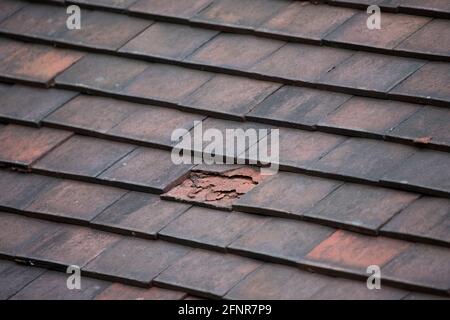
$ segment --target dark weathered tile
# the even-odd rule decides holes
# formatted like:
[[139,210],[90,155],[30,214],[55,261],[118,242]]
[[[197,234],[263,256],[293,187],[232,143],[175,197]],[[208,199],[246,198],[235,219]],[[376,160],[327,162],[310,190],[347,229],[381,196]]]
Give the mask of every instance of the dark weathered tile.
[[429,294],[425,293],[417,292],[412,292],[402,300],[422,300],[420,301],[429,300],[450,300],[450,298],[440,295]]
[[407,235],[405,236],[425,238],[450,243],[450,200],[441,198],[423,197],[410,205],[399,213],[382,228],[383,231],[396,234],[400,236]]
[[450,89],[448,84],[450,81],[450,63],[434,62],[429,62],[408,78],[394,88],[390,93],[402,96],[411,97],[421,97],[424,101],[435,100],[442,101],[446,103],[450,103]]
[[449,33],[444,31],[450,29],[450,21],[441,19],[434,19],[410,37],[404,41],[395,48],[396,50],[409,51],[419,53],[434,55],[446,56],[446,57],[450,56],[450,37]]
[[103,252],[82,269],[89,274],[98,276],[108,279],[115,279],[132,284],[149,285],[156,276],[189,252],[190,248],[161,241],[125,238]]
[[105,210],[94,219],[92,223],[103,228],[130,234],[156,238],[158,232],[169,223],[180,215],[190,207],[189,205],[161,200],[158,196],[146,193],[130,192]]
[[438,192],[443,192],[450,195],[450,186],[448,182],[450,179],[450,154],[442,152],[421,150],[398,166],[387,173],[382,179],[382,180],[394,183],[398,185],[408,186],[412,185],[422,188],[435,190]]
[[89,54],[59,76],[55,80],[57,84],[65,85],[111,92],[118,92],[130,82],[134,78],[141,73],[148,67],[148,63],[141,61],[134,60],[118,57],[94,54]]
[[382,267],[407,249],[410,244],[407,242],[381,237],[366,236],[341,230],[338,230],[313,249],[305,258],[305,263],[310,264],[335,271],[342,271],[366,275],[366,270],[369,265],[376,265]]
[[136,147],[132,145],[115,142],[94,138],[76,135],[71,138],[50,152],[38,161],[36,163],[33,168],[40,170],[49,171],[64,174],[78,175],[94,177],[98,175],[110,166],[130,152]]
[[225,297],[228,299],[245,300],[297,300],[310,299],[316,293],[329,284],[333,278],[320,275],[290,267],[272,264],[267,263],[252,273],[229,291]]
[[210,73],[171,65],[157,64],[150,64],[149,68],[147,69],[132,81],[121,93],[136,97],[149,99],[160,100],[176,103],[184,97],[191,93],[208,81],[213,75]]
[[93,5],[101,7],[113,8],[120,9],[125,9],[137,1],[135,0],[71,0],[71,2],[75,3]]
[[0,300],[6,300],[21,290],[25,287],[31,282],[40,276],[45,270],[40,268],[35,268],[23,266],[10,261],[2,260],[0,262]]
[[115,164],[98,177],[104,180],[121,183],[135,185],[153,192],[162,193],[178,182],[182,179],[193,166],[186,164],[177,165],[172,163],[171,156],[171,152],[142,147],[135,150]]
[[129,11],[148,14],[188,19],[207,6],[213,0],[186,0],[182,2],[175,0],[139,0],[129,7]]
[[355,131],[361,133],[382,135],[387,133],[396,126],[401,123],[420,109],[421,105],[400,102],[389,100],[383,100],[360,97],[354,97],[346,102],[317,124],[320,126],[329,128],[334,131],[341,129]]
[[195,16],[194,20],[204,22],[240,28],[253,29],[257,27],[274,14],[280,9],[289,4],[290,3],[286,1],[262,0],[222,0],[220,1],[216,1],[196,16]]
[[62,180],[46,192],[39,195],[32,204],[28,206],[25,210],[34,213],[52,216],[54,218],[63,220],[66,218],[72,220],[87,222],[91,220],[106,208],[112,204],[125,194],[125,190],[118,189],[110,187],[68,180]]
[[312,127],[350,98],[349,95],[300,87],[284,86],[270,95],[247,114],[246,118],[270,123],[287,125],[295,127]]
[[245,195],[235,203],[235,207],[243,211],[258,212],[262,212],[277,215],[301,215],[342,183],[337,181],[289,173],[279,173],[278,175],[263,182]]
[[0,161],[13,164],[28,166],[43,156],[72,135],[71,132],[54,129],[44,128],[39,128],[39,129],[10,124],[4,127],[0,131],[0,140],[1,144],[0,153]]
[[349,92],[355,89],[360,90],[376,92],[387,92],[422,66],[425,62],[418,60],[400,57],[389,56],[372,53],[363,52],[359,52],[338,66],[321,77],[320,82],[329,85],[348,88]]
[[229,212],[197,207],[194,206],[177,218],[171,222],[163,229],[159,233],[160,235],[189,243],[195,244],[196,247],[201,246],[211,246],[224,249],[233,241],[250,230],[261,224],[265,219],[255,215],[233,212]]
[[431,20],[430,18],[424,17],[392,13],[382,13],[382,23],[380,29],[368,29],[367,24],[368,16],[366,12],[361,12],[351,18],[330,34],[326,36],[325,40],[348,44],[386,49],[392,49]]
[[95,300],[179,300],[184,298],[187,295],[183,292],[155,287],[145,288],[141,288],[130,286],[125,285],[118,283],[113,283],[95,297]]
[[159,275],[156,279],[157,282],[175,288],[181,288],[188,292],[197,293],[203,296],[210,297],[222,297],[241,280],[261,265],[261,263],[254,260],[227,254],[217,253],[196,249],[186,255]]
[[210,41],[192,54],[188,60],[196,63],[243,70],[247,70],[260,60],[266,57],[284,45],[285,42],[248,35],[226,33],[222,33]]
[[236,251],[251,256],[260,257],[266,260],[282,260],[296,263],[301,261],[304,256],[316,246],[333,233],[335,229],[330,228],[311,223],[278,218],[270,218],[263,225],[248,232],[235,241],[229,246],[230,250]]
[[252,67],[251,71],[261,74],[306,82],[312,82],[318,79],[324,74],[354,54],[353,51],[328,47],[315,46],[302,44],[289,43]]
[[351,228],[368,230],[375,232],[390,219],[409,204],[419,197],[419,195],[411,193],[376,187],[352,184],[344,184],[318,203],[310,210],[305,213],[305,216],[327,221],[341,225],[345,225]]
[[206,29],[196,28],[188,26],[161,22],[157,22],[124,45],[119,51],[129,53],[145,56],[159,57],[169,59],[174,59],[181,60],[193,52],[202,45],[219,33],[217,31]]
[[2,0],[0,3],[0,21],[4,20],[5,19],[21,9],[22,8],[27,4],[26,2],[14,0]]
[[310,166],[314,170],[335,175],[344,176],[353,179],[361,179],[373,181],[378,181],[387,172],[398,164],[404,161],[417,150],[413,147],[381,141],[357,138],[350,138]]
[[43,118],[55,110],[74,97],[77,93],[72,91],[52,89],[45,89],[18,85],[14,85],[2,94],[2,101],[0,101],[0,116],[11,120],[15,120],[23,122],[29,122],[33,124],[39,124]]
[[258,30],[311,40],[320,41],[325,35],[333,30],[355,14],[357,11],[353,9],[323,5],[318,5],[308,2],[298,2],[294,1],[289,6],[285,7],[262,25]]
[[417,0],[403,0],[399,3],[399,7],[406,10],[411,11],[415,13],[430,13],[434,15],[438,14],[440,15],[444,15],[449,18],[450,10],[450,3],[445,0],[431,0],[427,1]]
[[273,92],[280,87],[280,84],[269,82],[250,79],[228,75],[219,74],[215,76],[201,87],[185,99],[182,100],[182,104],[191,108],[205,110],[206,112],[230,115],[237,117],[242,117],[252,109],[256,105]]
[[382,268],[381,271],[384,277],[400,282],[425,287],[442,291],[447,293],[450,288],[450,249],[434,246],[418,244],[412,245],[404,252]]

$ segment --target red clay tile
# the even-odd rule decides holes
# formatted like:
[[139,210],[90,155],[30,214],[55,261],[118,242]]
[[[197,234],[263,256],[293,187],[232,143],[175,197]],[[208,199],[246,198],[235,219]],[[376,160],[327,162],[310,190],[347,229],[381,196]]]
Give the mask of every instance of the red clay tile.
[[155,281],[170,287],[177,288],[181,288],[185,291],[203,296],[216,298],[224,296],[227,292],[246,276],[259,267],[261,263],[254,260],[227,254],[215,253],[214,252],[195,249],[160,274]]
[[36,163],[33,167],[34,169],[48,171],[61,174],[72,175],[77,175],[93,177],[97,176],[120,159],[132,151],[136,147],[131,145],[83,136],[74,136],[50,152]]
[[18,11],[27,4],[26,2],[14,0],[2,0],[0,3],[0,21],[4,20],[5,19],[13,14]]
[[89,54],[59,76],[55,80],[57,84],[61,85],[99,90],[109,92],[118,92],[130,82],[134,78],[145,70],[149,65],[142,61],[133,60],[117,57],[94,54]]
[[2,94],[2,100],[0,103],[0,116],[14,121],[29,123],[37,126],[43,118],[77,95],[77,93],[72,91],[52,89],[45,89],[18,85],[14,85]]
[[272,264],[267,263],[252,273],[234,287],[227,293],[226,298],[236,300],[297,300],[310,299],[316,293],[327,286],[333,278],[315,274],[310,272],[303,271],[295,268]]
[[450,243],[450,200],[440,198],[424,197],[414,202],[395,216],[382,229],[382,231],[400,236],[416,237],[434,240],[447,243]]
[[110,187],[97,185],[74,181],[62,180],[51,189],[44,193],[42,193],[24,210],[41,215],[49,216],[54,219],[60,219],[68,222],[73,221],[79,223],[88,222],[124,195],[127,191]]
[[161,241],[125,238],[103,252],[82,269],[86,274],[111,280],[112,279],[132,284],[143,286],[148,286],[157,275],[188,253],[190,249],[186,247]]
[[421,108],[422,106],[416,104],[412,104],[388,100],[383,100],[360,97],[354,97],[338,108],[318,124],[318,126],[328,128],[329,130],[339,132],[341,129],[347,131],[352,131],[358,134],[364,133],[368,135],[377,134],[382,135],[387,133],[399,124],[407,119]]
[[196,247],[212,247],[220,250],[224,250],[232,242],[250,230],[260,225],[265,219],[255,215],[233,212],[227,212],[216,210],[197,207],[192,207],[184,213],[171,222],[163,229],[159,233],[162,237],[173,239],[181,243],[185,242]]
[[213,39],[189,56],[187,60],[204,65],[209,65],[244,70],[251,68],[255,63],[268,56],[284,45],[285,42],[257,37],[250,35],[242,35],[227,33],[222,33]]
[[321,41],[324,36],[339,26],[356,13],[357,11],[353,9],[329,6],[325,5],[318,5],[308,2],[300,2],[294,1],[289,6],[285,7],[262,25],[258,30],[273,33],[285,35],[311,40]]
[[166,16],[180,18],[184,19],[188,19],[193,16],[207,6],[213,1],[211,0],[185,0],[181,2],[177,0],[139,0],[129,7],[129,11],[133,12],[149,14],[161,16]]
[[270,82],[262,81],[227,75],[219,74],[214,77],[189,96],[181,101],[182,104],[191,108],[204,110],[208,113],[213,113],[224,114],[236,117],[242,117],[252,109],[256,105],[273,92],[280,87],[280,84]]
[[182,299],[187,295],[183,292],[153,287],[147,289],[129,286],[118,283],[112,284],[95,297],[96,300],[178,300]]
[[430,18],[417,16],[407,15],[395,13],[382,13],[381,29],[368,29],[367,24],[368,14],[365,12],[361,12],[351,18],[330,34],[326,36],[326,40],[345,44],[386,49],[392,49],[418,30],[431,20]]
[[416,244],[410,246],[407,250],[380,269],[384,278],[413,285],[439,290],[448,294],[450,287],[450,249],[428,245]]
[[441,32],[444,30],[448,30],[450,27],[450,21],[438,19],[434,19],[396,47],[396,50],[408,51],[432,55],[436,55],[448,57],[450,56],[450,36],[448,32]]
[[337,181],[289,173],[278,173],[277,176],[267,179],[245,195],[234,204],[234,208],[244,211],[251,212],[259,212],[282,216],[289,215],[297,216],[301,215],[333,190],[338,187],[341,183]]
[[179,182],[193,166],[187,164],[177,165],[173,164],[171,158],[171,152],[160,150],[140,147],[135,150],[112,166],[98,177],[98,178],[108,181],[129,186],[133,185],[137,188],[152,192],[161,193],[166,191],[171,187]]
[[112,230],[118,232],[150,238],[156,238],[158,232],[169,223],[188,209],[189,205],[161,200],[158,196],[146,193],[130,192],[105,210],[94,219],[91,223],[106,230]]
[[67,286],[67,280],[69,275],[61,272],[47,271],[12,297],[12,300],[90,300],[107,288],[109,284],[103,281],[84,277],[81,280],[81,288],[79,289],[69,290]]
[[381,237],[366,236],[339,230],[338,230],[311,251],[305,258],[306,263],[338,271],[343,271],[361,274],[366,274],[366,268],[371,265],[375,265],[382,267],[407,249],[410,243]]
[[446,195],[450,194],[450,186],[448,182],[450,179],[450,154],[443,152],[421,150],[405,161],[398,167],[393,169],[384,176],[382,180],[400,186],[407,187],[412,185],[421,188],[429,189],[437,194],[444,193]]
[[433,62],[429,62],[408,78],[391,90],[390,93],[404,97],[412,97],[412,99],[419,97],[426,101],[431,101],[436,100],[448,104],[450,101],[450,86],[447,85],[450,81],[450,64],[446,63]]
[[0,149],[0,161],[17,165],[28,166],[46,154],[73,134],[69,132],[60,130],[45,128],[38,129],[10,124],[1,129],[0,134],[0,141],[2,146]]
[[76,3],[83,4],[93,5],[101,7],[112,8],[116,8],[125,9],[137,1],[135,0],[71,0],[72,3]]
[[126,118],[130,114],[141,107],[141,105],[119,100],[109,98],[84,95],[80,95],[70,101],[46,117],[43,122],[55,126],[65,128],[71,128],[75,127],[84,131],[105,133]]
[[422,66],[425,62],[418,60],[406,58],[389,56],[372,53],[359,52],[335,68],[322,76],[319,82],[333,86],[348,88],[348,91],[356,91],[361,90],[375,92],[387,92]]
[[251,71],[261,74],[305,82],[313,82],[328,71],[350,57],[354,52],[347,50],[328,47],[315,46],[302,44],[289,43],[252,67]]
[[397,126],[389,133],[390,135],[416,141],[424,137],[430,137],[432,143],[450,146],[450,126],[448,125],[450,122],[450,109],[429,106],[425,106],[405,121],[401,123]]
[[34,280],[40,276],[44,271],[44,269],[27,267],[5,260],[0,260],[0,300],[6,300],[11,297]]
[[406,159],[414,153],[416,149],[412,147],[381,141],[357,138],[350,138],[316,162],[311,165],[311,169],[325,173],[346,177],[355,181],[360,179],[374,181],[378,181],[388,171]]
[[349,95],[300,87],[284,86],[269,96],[254,108],[246,116],[247,119],[253,119],[264,122],[302,128],[307,127],[309,128],[315,126],[318,121],[324,118],[328,114],[333,111],[351,97]]
[[132,96],[149,99],[160,100],[176,103],[200,87],[212,77],[211,73],[171,65],[155,64],[150,64],[149,68],[147,69],[132,81],[121,93]]
[[286,1],[262,0],[222,0],[218,1],[215,1],[209,6],[197,15],[193,20],[203,22],[247,29],[255,29],[279,10],[290,3]]
[[181,60],[193,52],[202,45],[218,34],[218,31],[198,28],[182,25],[161,22],[157,22],[123,46],[119,51],[122,52],[145,56],[159,57],[169,59]]
[[321,220],[328,221],[339,226],[344,226],[351,229],[367,231],[374,233],[400,211],[412,202],[419,197],[419,195],[400,191],[376,187],[352,184],[344,184],[325,198],[315,205],[312,209],[305,213],[305,216]]
[[251,257],[256,257],[268,260],[279,261],[279,260],[296,263],[300,262],[304,256],[316,246],[333,233],[335,229],[305,222],[295,221],[289,219],[271,218],[266,221],[262,226],[253,229],[247,232],[229,246],[229,249]]

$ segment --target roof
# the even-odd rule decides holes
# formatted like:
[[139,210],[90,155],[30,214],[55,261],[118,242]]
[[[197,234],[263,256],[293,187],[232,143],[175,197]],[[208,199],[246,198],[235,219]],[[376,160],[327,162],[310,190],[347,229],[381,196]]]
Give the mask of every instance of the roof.
[[[450,37],[450,5],[448,1],[374,0],[382,9],[382,30],[367,30],[366,0],[304,1],[264,0],[75,0],[27,1],[0,0],[0,191],[0,299],[190,299],[196,297],[222,299],[448,299],[450,292]],[[280,173],[263,177],[257,167],[247,164],[226,165],[176,164],[171,160],[172,132],[179,128],[192,131],[197,123],[224,132],[229,128],[279,128]],[[67,290],[65,269],[72,264],[81,267],[84,282],[82,290]],[[66,29],[66,5],[75,3],[81,7],[81,30]],[[380,266],[382,289],[370,291],[366,285],[368,266]]]

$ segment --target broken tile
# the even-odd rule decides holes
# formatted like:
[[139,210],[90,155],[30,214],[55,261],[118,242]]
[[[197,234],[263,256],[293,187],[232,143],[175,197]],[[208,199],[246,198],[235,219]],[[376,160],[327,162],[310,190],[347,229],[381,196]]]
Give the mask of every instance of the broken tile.
[[141,61],[134,60],[118,57],[95,54],[89,54],[77,63],[57,77],[55,81],[59,85],[99,90],[113,93],[118,92],[130,82],[134,78],[141,73],[148,67],[148,63]]
[[224,250],[231,242],[261,224],[266,219],[253,215],[234,212],[227,212],[216,210],[197,207],[194,206],[168,224],[168,225],[158,233],[165,238],[175,239],[180,243],[185,242],[196,247],[206,247],[210,246],[217,249]]
[[83,222],[87,223],[109,206],[111,205],[126,193],[127,191],[110,187],[97,185],[81,182],[65,180],[61,180],[60,182],[46,192],[40,194],[26,210],[30,212],[53,217],[55,219],[59,219],[70,222],[70,221]]
[[172,186],[180,181],[188,172],[192,167],[192,165],[186,164],[177,165],[172,162],[171,157],[171,152],[155,149],[139,147],[112,166],[98,177],[104,180],[127,185],[133,185],[151,192],[160,193],[167,191]]
[[324,74],[354,54],[354,52],[347,50],[328,47],[315,46],[303,44],[289,43],[252,67],[250,71],[260,74],[305,82],[314,82]]
[[211,0],[185,0],[181,2],[177,0],[139,0],[129,7],[129,11],[133,12],[149,14],[153,15],[175,17],[177,18],[188,19],[207,6],[213,1]]
[[117,161],[132,151],[136,147],[132,145],[115,142],[94,138],[76,135],[71,138],[50,152],[36,163],[33,168],[38,170],[49,171],[62,174],[94,177],[98,175]]
[[264,122],[282,125],[302,128],[303,127],[313,127],[318,122],[340,106],[341,104],[350,99],[349,95],[300,87],[288,86],[284,86],[273,93],[251,110],[246,116],[247,119],[253,119]]
[[125,238],[100,254],[82,269],[86,274],[110,280],[118,280],[137,285],[144,286],[148,286],[157,275],[188,253],[190,248],[162,241],[136,239],[130,238]]
[[273,33],[285,35],[303,39],[321,41],[324,36],[339,26],[356,13],[357,11],[353,9],[323,5],[318,5],[308,2],[298,2],[294,1],[288,6],[282,9],[262,25],[258,30]]
[[3,117],[12,120],[38,125],[43,118],[77,95],[77,93],[72,91],[52,89],[44,89],[35,87],[31,87],[19,85],[14,85],[2,94],[2,101],[0,101],[0,117]]
[[373,134],[383,135],[387,133],[399,124],[407,119],[421,108],[421,105],[407,103],[388,100],[384,100],[361,97],[353,97],[338,108],[317,124],[321,127],[326,127],[333,131],[339,132],[341,129],[353,131],[356,133],[364,133],[369,136]]
[[256,270],[230,290],[226,296],[227,299],[238,300],[299,300],[310,299],[316,293],[328,285],[333,278],[320,275],[290,267],[266,263],[261,267]]
[[173,103],[176,103],[200,87],[212,77],[211,73],[171,65],[155,64],[150,64],[148,68],[131,82],[121,93],[135,97],[157,100],[161,100]]
[[400,191],[376,187],[346,183],[318,203],[311,209],[306,212],[304,216],[330,222],[339,226],[344,226],[351,229],[369,231],[374,233],[388,221],[409,204],[419,197],[419,195]]
[[234,204],[233,208],[243,211],[250,212],[259,212],[282,216],[289,215],[300,216],[307,210],[341,184],[342,183],[338,181],[306,176],[298,174],[288,173],[279,173],[275,176],[267,179],[245,195]]
[[297,263],[301,262],[303,257],[316,246],[333,233],[335,229],[306,222],[295,221],[288,219],[272,218],[267,220],[264,224],[247,232],[229,246],[230,251],[237,252],[249,256],[267,260]]
[[349,92],[359,90],[375,92],[387,92],[422,66],[424,62],[420,60],[363,52],[358,52],[334,69],[324,74],[319,81],[323,84],[347,88]]
[[246,70],[250,68],[256,63],[269,55],[284,45],[285,42],[248,35],[226,33],[222,33],[194,52],[187,60],[204,65],[212,65],[217,67],[230,68],[242,70]]
[[158,232],[169,223],[180,215],[190,207],[189,205],[166,201],[161,200],[158,196],[146,193],[130,192],[105,210],[94,219],[91,223],[97,226],[105,229],[134,235],[138,235],[142,237],[156,238]]
[[404,187],[413,186],[430,190],[438,194],[445,193],[446,195],[450,194],[450,186],[448,182],[450,178],[450,156],[448,153],[435,151],[421,150],[405,161],[399,166],[386,173],[382,180]]
[[392,168],[404,161],[417,150],[413,147],[387,142],[368,139],[354,138],[350,138],[317,161],[309,168],[319,172],[346,177],[352,180],[359,180],[378,181],[387,172]]
[[34,280],[40,276],[45,270],[44,269],[28,267],[17,264],[16,263],[4,260],[0,260],[0,299],[5,301],[21,290]]
[[16,125],[10,124],[0,130],[0,139],[2,147],[0,149],[0,161],[6,163],[15,165],[28,166],[39,159],[72,135],[71,132],[54,129],[44,128],[39,128],[39,129]]
[[368,16],[366,12],[362,12],[355,15],[344,23],[330,34],[324,38],[329,41],[360,46],[385,49],[392,49],[417,31],[431,20],[430,18],[417,16],[407,15],[395,13],[383,13],[382,18],[382,27],[379,29],[368,29],[367,24]]
[[448,199],[425,197],[424,197],[414,202],[395,216],[382,229],[382,231],[397,235],[430,239],[447,243],[450,243],[450,200]]
[[218,31],[191,27],[189,26],[161,22],[157,22],[128,42],[118,51],[122,52],[145,56],[159,57],[167,59],[171,59],[182,60],[212,38],[218,34]]
[[177,291],[160,288],[156,287],[146,288],[141,288],[130,286],[125,285],[118,283],[113,283],[99,294],[95,298],[95,300],[178,300],[182,299],[187,295],[183,292]]
[[227,292],[244,278],[261,265],[261,263],[250,259],[228,254],[216,253],[199,249],[195,249],[186,255],[164,271],[157,277],[155,281],[173,288],[181,288],[185,291],[207,297],[214,297],[216,298],[224,296]]
[[410,243],[381,237],[375,237],[362,235],[341,230],[338,230],[308,253],[305,258],[305,263],[329,269],[335,271],[340,271],[356,273],[365,275],[367,266],[376,265],[382,267],[407,249]]
[[280,84],[234,76],[218,74],[193,93],[186,98],[182,100],[182,104],[193,109],[200,109],[212,114],[222,114],[241,118],[247,113],[256,105],[273,92],[280,87]]

